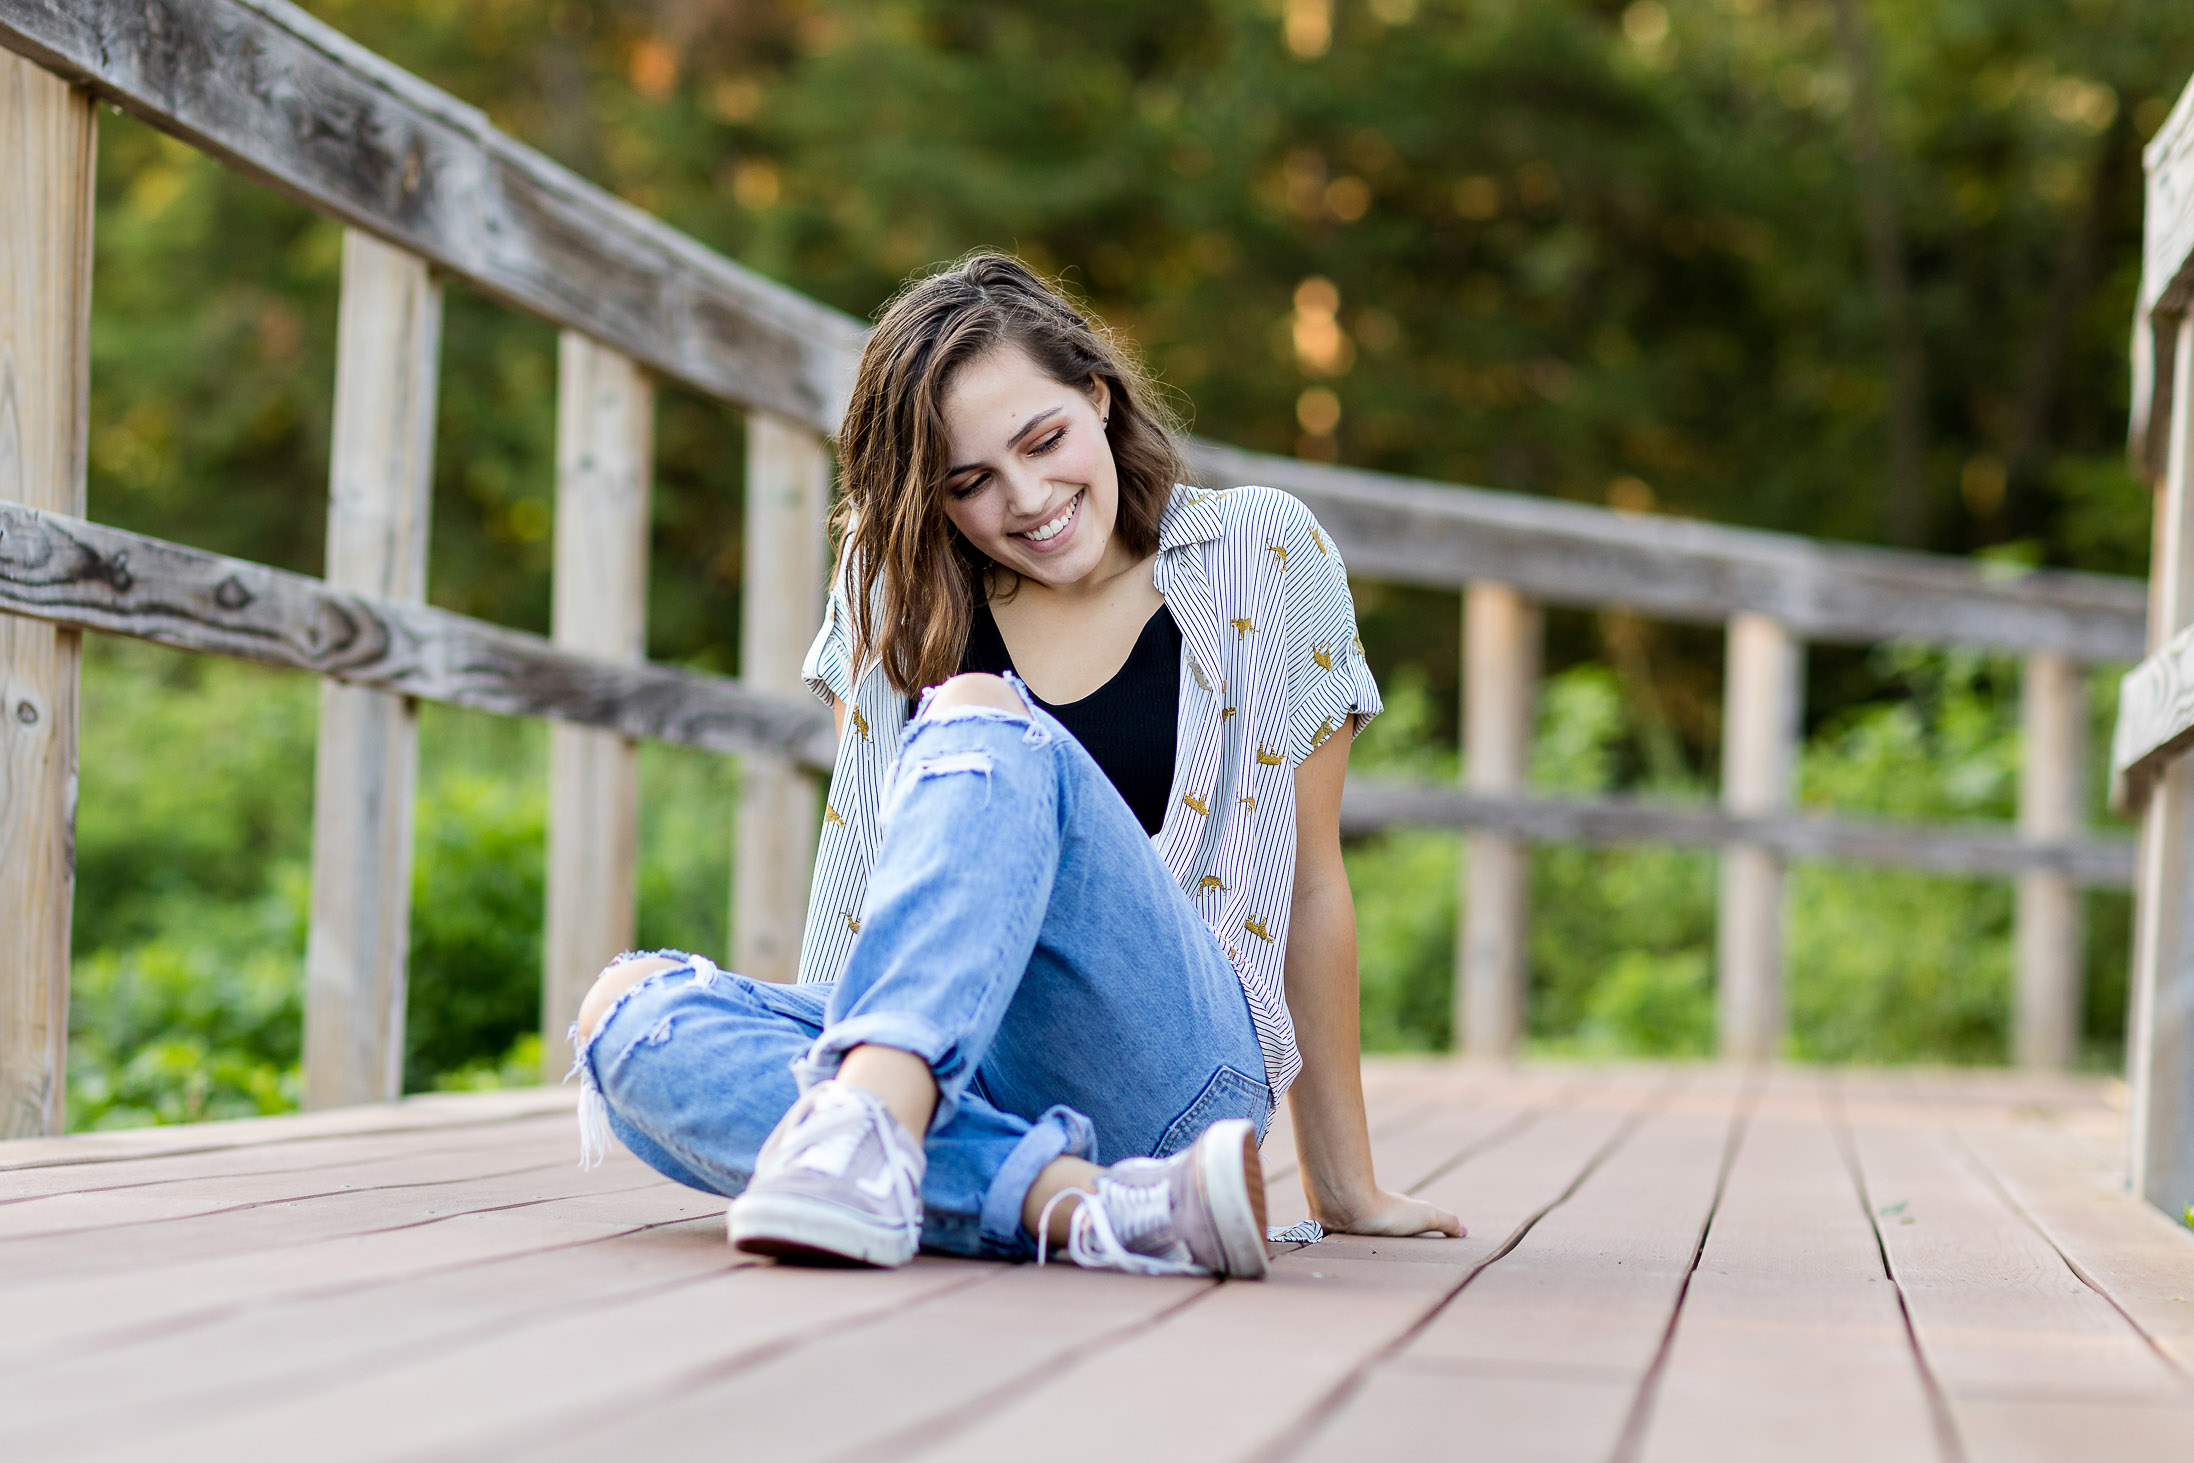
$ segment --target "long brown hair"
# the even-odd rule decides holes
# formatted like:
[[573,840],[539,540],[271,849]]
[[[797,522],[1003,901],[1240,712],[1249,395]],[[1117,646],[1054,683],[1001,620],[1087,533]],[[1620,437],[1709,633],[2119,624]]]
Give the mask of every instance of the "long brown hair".
[[1018,346],[1051,380],[1084,390],[1101,378],[1110,391],[1108,439],[1120,483],[1115,533],[1139,559],[1155,551],[1172,486],[1184,476],[1177,420],[1130,350],[1020,260],[980,252],[941,272],[911,283],[888,304],[867,343],[838,437],[842,500],[839,516],[853,629],[855,670],[879,658],[892,685],[907,695],[959,671],[973,612],[991,562],[950,523],[942,507],[949,446],[941,403],[957,370],[1000,346]]

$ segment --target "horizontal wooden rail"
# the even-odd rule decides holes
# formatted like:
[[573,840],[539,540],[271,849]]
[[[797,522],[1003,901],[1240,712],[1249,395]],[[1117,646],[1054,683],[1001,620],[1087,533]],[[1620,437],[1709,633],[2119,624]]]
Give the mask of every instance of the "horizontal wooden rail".
[[1670,619],[1716,624],[1746,611],[1773,618],[1800,640],[1861,643],[1902,639],[2029,652],[2052,650],[2082,661],[2136,661],[2144,651],[2146,602],[2140,581],[2056,570],[2025,571],[1944,557],[1832,544],[1796,537],[1319,464],[1198,441],[1190,449],[1194,468],[1209,485],[1256,483],[1286,489],[1306,502],[1346,551],[1351,572],[1365,578],[1453,589],[1478,580],[1500,581],[1537,602],[1588,607],[1615,605]]
[[560,650],[545,638],[434,609],[333,590],[317,580],[54,513],[0,501],[0,609],[65,626],[132,636],[191,651],[221,654],[309,672],[376,689],[509,715],[542,717],[725,753],[769,752],[821,771],[830,768],[836,747],[831,717],[813,700],[760,694],[732,679],[658,664],[621,665]]
[[0,0],[0,43],[316,209],[407,249],[489,295],[616,348],[647,366],[714,395],[834,432],[865,333],[862,323],[747,270],[494,129],[478,110],[419,80],[282,0]]
[[2126,676],[2121,685],[2119,713],[2112,740],[2113,796],[2121,806],[2140,801],[2162,767],[2194,746],[2194,627],[2181,631]]
[[1345,835],[1358,836],[1397,827],[1451,828],[1497,832],[1534,842],[1560,842],[1603,846],[1645,843],[1711,848],[1737,844],[1766,848],[1788,858],[1881,865],[1954,875],[2005,878],[2036,869],[2058,872],[2086,886],[2119,888],[2131,885],[2135,853],[2131,839],[2086,838],[2049,842],[2025,841],[2007,826],[1947,827],[1795,814],[1741,816],[1713,807],[1612,799],[1593,800],[1481,794],[1453,786],[1352,778],[1345,787],[1341,825]]

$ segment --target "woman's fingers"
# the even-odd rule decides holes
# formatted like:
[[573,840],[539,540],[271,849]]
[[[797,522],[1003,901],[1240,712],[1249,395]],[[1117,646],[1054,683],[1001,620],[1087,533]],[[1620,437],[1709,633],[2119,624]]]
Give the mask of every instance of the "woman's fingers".
[[1456,1215],[1426,1203],[1423,1207],[1428,1211],[1429,1221],[1425,1228],[1431,1230],[1435,1230],[1451,1238],[1467,1237],[1467,1229]]
[[1330,1223],[1326,1226],[1334,1231],[1391,1237],[1404,1237],[1436,1232],[1454,1238],[1464,1237],[1468,1232],[1457,1216],[1425,1201],[1389,1193],[1379,1196],[1384,1201],[1347,1223]]

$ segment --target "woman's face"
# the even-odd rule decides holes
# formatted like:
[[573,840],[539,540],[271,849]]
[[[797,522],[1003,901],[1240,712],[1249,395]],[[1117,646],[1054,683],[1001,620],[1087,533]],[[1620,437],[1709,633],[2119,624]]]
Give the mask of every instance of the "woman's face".
[[960,368],[949,385],[942,404],[950,450],[944,501],[946,516],[978,550],[1003,567],[1052,587],[1075,584],[1098,570],[1111,543],[1118,507],[1118,477],[1104,426],[1111,405],[1106,383],[1095,379],[1086,389],[1055,382],[1019,347],[1002,346]]

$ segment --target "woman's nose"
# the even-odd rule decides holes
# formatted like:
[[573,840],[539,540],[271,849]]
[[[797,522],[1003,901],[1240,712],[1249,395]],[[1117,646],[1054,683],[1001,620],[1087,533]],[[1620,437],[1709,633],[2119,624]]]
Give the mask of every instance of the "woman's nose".
[[1048,506],[1050,497],[1049,487],[1039,475],[1018,468],[1003,475],[1002,479],[1010,515],[1016,519],[1024,519],[1040,513]]

